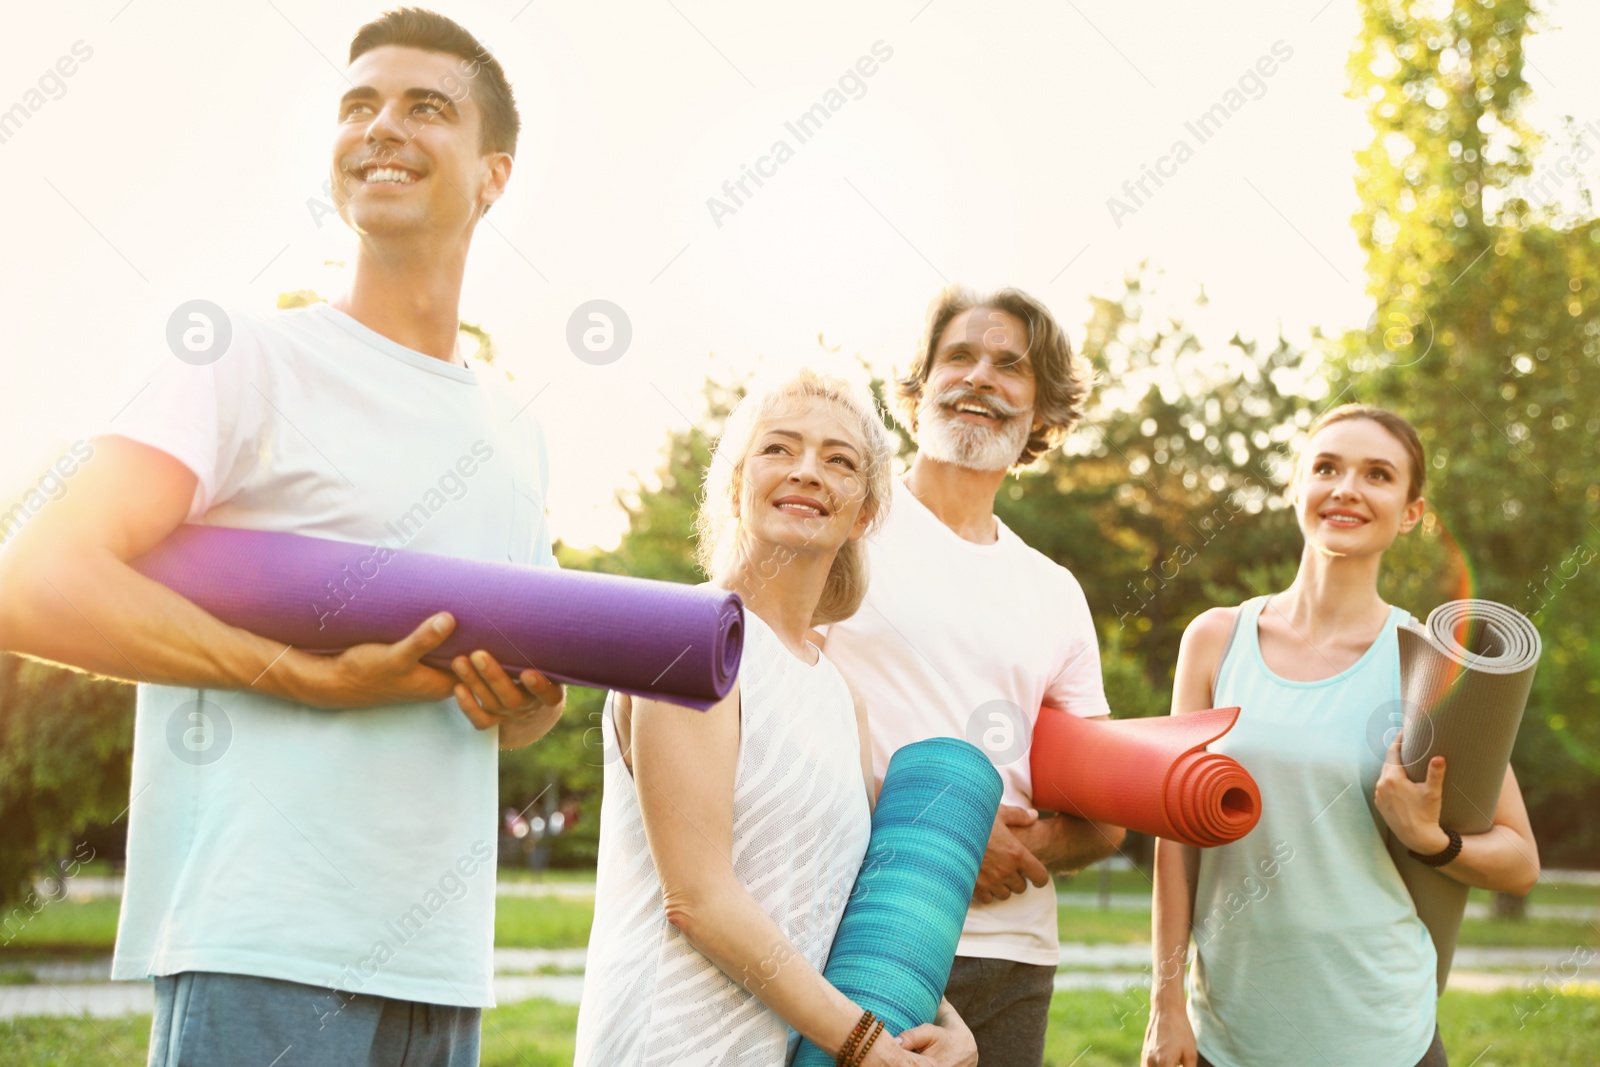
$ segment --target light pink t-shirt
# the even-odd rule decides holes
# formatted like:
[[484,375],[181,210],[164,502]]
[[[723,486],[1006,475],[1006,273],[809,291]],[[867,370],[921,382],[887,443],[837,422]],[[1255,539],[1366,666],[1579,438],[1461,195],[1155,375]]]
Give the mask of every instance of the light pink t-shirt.
[[[865,601],[855,615],[828,628],[823,650],[866,701],[876,774],[881,778],[893,753],[905,744],[935,736],[962,737],[985,749],[1002,777],[1004,805],[1033,806],[1028,750],[1031,730],[1041,704],[1086,717],[1108,716],[1094,623],[1080,585],[1070,572],[1027,545],[996,518],[998,541],[978,545],[960,538],[896,480],[890,514],[868,543],[869,583]],[[969,910],[957,954],[1052,966],[1060,961],[1055,890],[1052,884]]]

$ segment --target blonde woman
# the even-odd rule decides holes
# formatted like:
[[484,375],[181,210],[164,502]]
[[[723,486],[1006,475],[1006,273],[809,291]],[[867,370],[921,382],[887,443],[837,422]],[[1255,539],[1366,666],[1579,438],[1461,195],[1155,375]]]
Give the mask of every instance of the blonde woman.
[[[1491,831],[1463,836],[1439,823],[1446,760],[1435,756],[1422,783],[1412,783],[1399,759],[1399,736],[1385,749],[1368,741],[1372,722],[1386,720],[1401,697],[1396,627],[1411,617],[1378,595],[1382,554],[1423,516],[1424,451],[1408,421],[1382,408],[1351,404],[1328,411],[1313,424],[1292,487],[1305,544],[1298,573],[1286,591],[1201,614],[1184,634],[1178,658],[1173,714],[1235,704],[1244,708],[1235,728],[1210,748],[1236,757],[1260,784],[1263,815],[1255,830],[1236,843],[1199,851],[1165,839],[1157,844],[1152,1009],[1141,1063],[1148,1067],[1258,1067],[1293,1063],[1353,1067],[1440,1067],[1447,1061],[1436,1026],[1436,952],[1384,844],[1384,826],[1415,855],[1466,885],[1525,895],[1539,876],[1537,853],[1517,779],[1508,767]],[[1192,929],[1196,947],[1185,1012],[1183,962]]]
[[[807,636],[813,626],[847,617],[861,604],[866,582],[860,540],[882,517],[890,497],[891,442],[874,405],[837,380],[807,373],[748,395],[731,414],[708,470],[699,523],[699,557],[715,583],[742,595],[747,626],[740,677],[730,695],[706,712],[612,693],[603,716],[607,750],[618,754],[606,767],[595,912],[577,1032],[577,1067],[716,1064],[780,1067],[793,1057],[800,1034],[831,1054],[839,1054],[864,1014],[820,972],[868,845],[874,788],[864,706]],[[970,1064],[977,1061],[971,1035],[946,1003],[936,1024],[878,1037],[858,1062],[866,1065]]]

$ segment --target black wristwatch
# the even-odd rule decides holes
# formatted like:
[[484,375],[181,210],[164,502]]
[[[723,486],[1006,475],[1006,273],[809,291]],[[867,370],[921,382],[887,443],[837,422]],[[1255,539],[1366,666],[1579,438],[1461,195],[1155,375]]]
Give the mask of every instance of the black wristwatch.
[[1437,868],[1448,864],[1458,856],[1462,848],[1462,835],[1456,831],[1441,827],[1449,838],[1449,842],[1445,848],[1439,852],[1432,855],[1424,855],[1408,848],[1407,852],[1410,857],[1428,866]]

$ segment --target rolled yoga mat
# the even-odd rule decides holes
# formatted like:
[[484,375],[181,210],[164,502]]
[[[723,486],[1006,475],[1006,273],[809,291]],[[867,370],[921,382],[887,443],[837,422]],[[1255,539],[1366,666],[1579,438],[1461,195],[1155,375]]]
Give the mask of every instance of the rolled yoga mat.
[[[869,849],[837,930],[823,976],[857,1004],[874,1012],[887,1026],[880,1042],[936,1018],[1002,793],[1001,779],[983,751],[963,740],[938,737],[901,747],[889,761],[873,818]],[[793,1067],[829,1067],[835,1058],[802,1039]]]
[[227,623],[307,651],[333,653],[361,643],[400,641],[435,612],[449,611],[458,622],[455,631],[425,662],[447,669],[452,657],[482,648],[513,673],[530,667],[557,681],[647,696],[705,709],[727,694],[738,671],[742,651],[743,611],[739,596],[724,590],[610,575],[460,558],[284,533],[191,525],[181,527],[131,566]]
[[1211,709],[1183,715],[1121,720],[1090,720],[1048,707],[1041,709],[1032,734],[1030,757],[1034,806],[1111,824],[1200,847],[1212,847],[1240,839],[1257,825],[1261,809],[1260,790],[1248,772],[1231,757],[1204,751],[1204,746],[1224,735],[1236,723],[1240,708]]
[[[1412,622],[1398,628],[1404,730],[1400,756],[1412,781],[1424,781],[1432,756],[1446,757],[1440,824],[1465,835],[1489,831],[1541,652],[1541,637],[1531,621],[1513,609],[1493,601],[1470,599],[1447,602],[1430,613],[1424,627]],[[1390,852],[1437,949],[1439,992],[1445,989],[1470,888],[1412,858],[1379,818]]]

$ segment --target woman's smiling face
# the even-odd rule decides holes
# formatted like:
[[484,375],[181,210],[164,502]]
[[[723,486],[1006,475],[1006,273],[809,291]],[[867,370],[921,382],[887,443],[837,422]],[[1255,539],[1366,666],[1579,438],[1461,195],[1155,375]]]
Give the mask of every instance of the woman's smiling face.
[[1422,499],[1408,500],[1412,480],[1411,461],[1402,442],[1380,424],[1368,418],[1355,417],[1333,422],[1319,430],[1307,443],[1295,486],[1298,520],[1307,543],[1332,556],[1379,554],[1419,521],[1426,507]]
[[742,535],[762,543],[785,546],[796,551],[833,551],[862,535],[870,518],[864,508],[864,484],[858,472],[864,459],[854,436],[822,398],[809,398],[787,411],[769,417],[758,427],[749,451],[742,462],[738,505]]

